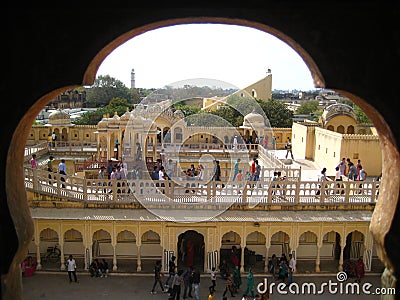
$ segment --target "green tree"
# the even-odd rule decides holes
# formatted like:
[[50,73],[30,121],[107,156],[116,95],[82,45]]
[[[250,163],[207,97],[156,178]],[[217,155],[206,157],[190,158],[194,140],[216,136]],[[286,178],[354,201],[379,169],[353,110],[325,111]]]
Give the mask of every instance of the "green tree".
[[269,122],[271,127],[280,128],[288,128],[292,126],[293,120],[293,112],[287,108],[287,106],[283,102],[276,100],[272,99],[267,101],[263,100],[256,100],[264,112]]
[[354,104],[354,111],[357,117],[357,119],[358,123],[362,123],[371,124],[372,122],[361,108]]
[[176,110],[181,110],[183,113],[185,117],[195,114],[199,113],[201,109],[201,108],[196,106],[186,105],[182,104],[182,102],[178,102],[173,105]]
[[86,88],[86,107],[99,107],[107,105],[111,99],[116,98],[122,98],[127,99],[128,102],[131,103],[131,94],[130,89],[125,86],[121,81],[114,78],[108,75],[101,76],[97,77],[94,83],[90,88]]
[[132,110],[133,105],[129,103],[126,99],[118,98],[114,98],[110,100],[108,105],[104,107],[100,107],[94,111],[86,112],[80,117],[75,119],[73,123],[79,125],[97,125],[99,121],[103,118],[104,115],[108,115],[113,116],[116,111],[119,116],[121,116],[128,110],[126,109]]
[[317,100],[308,100],[310,101],[305,101],[301,103],[301,105],[297,108],[296,113],[299,114],[308,114],[315,113],[318,111],[318,107],[319,103]]
[[133,105],[129,103],[128,102],[126,99],[117,97],[110,100],[109,104],[106,106],[109,108],[117,107],[121,106],[127,108],[129,108],[131,110],[133,107]]

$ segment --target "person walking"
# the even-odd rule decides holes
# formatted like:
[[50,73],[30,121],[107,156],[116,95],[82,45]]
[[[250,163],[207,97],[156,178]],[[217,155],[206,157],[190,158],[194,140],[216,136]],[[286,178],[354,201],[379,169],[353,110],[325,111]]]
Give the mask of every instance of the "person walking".
[[259,181],[260,179],[261,169],[261,165],[260,167],[259,163],[257,158],[255,161],[255,170],[253,180],[255,181]]
[[321,189],[324,181],[325,182],[327,180],[326,173],[327,169],[324,167],[321,171],[320,175],[319,176],[319,180],[317,180],[321,182],[321,184],[318,184],[319,189],[317,190],[316,195],[320,195],[321,191]]
[[50,155],[49,158],[48,162],[47,163],[47,171],[50,173],[48,174],[49,182],[50,186],[52,183],[51,178],[52,180],[52,175],[50,174],[54,172],[53,169],[53,161],[54,157]]
[[339,169],[341,177],[342,176],[346,176],[346,166],[347,166],[346,162],[346,158],[344,156],[337,166]]
[[37,169],[37,167],[36,154],[32,154],[32,156],[30,160],[31,168],[33,169]]
[[188,297],[192,298],[191,292],[192,290],[192,276],[193,268],[191,267],[187,267],[187,269],[182,274],[184,286],[183,299],[187,299]]
[[295,272],[296,266],[296,261],[293,256],[292,253],[289,253],[289,275],[287,285],[290,286],[293,282],[293,273]]
[[171,278],[175,275],[175,270],[176,266],[175,262],[176,256],[172,256],[170,260],[169,261],[169,267],[168,272],[169,270],[169,275],[165,283],[165,288],[168,289],[169,287],[169,282]]
[[216,288],[216,268],[214,267],[212,267],[210,275],[211,282],[211,286],[210,284],[209,289],[210,293],[216,291],[215,286]]
[[[215,170],[214,177],[214,181],[221,181],[221,171],[220,164],[218,160],[216,160],[214,161],[215,165]],[[224,186],[226,185],[222,184],[222,188],[226,187]]]
[[161,269],[161,260],[157,260],[154,267],[154,282],[152,287],[151,294],[156,294],[155,288],[156,288],[157,283],[159,284],[162,292],[164,292],[164,288],[162,284],[161,277],[162,276]]
[[256,171],[256,158],[253,158],[253,160],[250,167],[251,180],[254,180],[254,175]]
[[248,295],[250,291],[251,294],[251,297],[254,298],[255,296],[255,285],[254,276],[252,271],[250,267],[249,270],[247,277],[246,288],[244,294]]
[[169,300],[180,300],[181,288],[183,280],[182,276],[183,272],[183,270],[178,270],[175,274],[173,278],[172,285],[172,294],[169,298]]
[[[58,173],[63,175],[67,175],[66,170],[66,168],[65,159],[61,159],[61,161],[58,166]],[[65,177],[61,176],[60,179],[60,180],[64,182],[66,181]],[[62,184],[62,187],[65,188],[65,184]]]
[[235,297],[235,296],[233,292],[233,282],[232,275],[230,274],[228,274],[228,277],[227,277],[225,290],[223,294],[224,297],[228,291],[230,292],[231,296],[231,297]]
[[285,145],[286,150],[287,150],[285,158],[287,159],[289,152],[293,161],[293,159],[294,159],[292,151],[292,144],[290,139],[289,136]]
[[193,284],[194,294],[195,300],[200,300],[200,290],[199,292],[200,286],[200,272],[196,270],[193,270]]
[[67,269],[70,283],[72,283],[72,276],[74,277],[74,281],[77,282],[78,282],[76,272],[76,264],[75,260],[72,255],[69,255],[69,259],[67,261]]
[[240,269],[239,265],[236,265],[233,271],[233,280],[234,286],[233,291],[237,293],[238,289],[239,290],[242,283]]

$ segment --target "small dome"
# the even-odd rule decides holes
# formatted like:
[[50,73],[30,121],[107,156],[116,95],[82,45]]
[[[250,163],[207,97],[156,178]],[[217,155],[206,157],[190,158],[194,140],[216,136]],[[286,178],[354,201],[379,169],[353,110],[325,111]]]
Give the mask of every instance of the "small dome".
[[49,115],[49,119],[48,123],[51,125],[63,125],[70,126],[72,125],[70,117],[70,115],[66,112],[62,110],[56,110]]
[[264,118],[261,114],[255,112],[255,110],[252,111],[252,112],[248,114],[244,117],[243,126],[263,126],[265,125]]
[[109,120],[109,126],[119,126],[120,118],[121,117],[119,117],[117,112],[115,112],[113,117],[110,119]]
[[128,107],[126,111],[120,118],[120,121],[129,121],[129,120],[131,116],[131,112],[130,114]]
[[108,124],[107,116],[105,115],[103,115],[103,117],[101,121],[97,124],[98,128],[106,128]]

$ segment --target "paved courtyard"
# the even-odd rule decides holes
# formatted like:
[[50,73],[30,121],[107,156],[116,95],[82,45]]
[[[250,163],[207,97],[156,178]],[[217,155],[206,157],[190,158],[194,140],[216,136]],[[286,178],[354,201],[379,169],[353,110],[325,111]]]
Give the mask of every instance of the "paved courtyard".
[[[66,299],[70,300],[79,299],[91,300],[108,299],[116,299],[120,300],[131,299],[148,299],[153,300],[164,299],[168,299],[168,295],[160,292],[154,295],[149,294],[153,283],[153,274],[140,275],[132,274],[128,275],[116,274],[112,274],[107,278],[92,278],[86,272],[78,274],[79,283],[69,283],[67,272],[36,272],[32,277],[23,278],[23,295],[24,299],[32,300],[39,299]],[[330,293],[326,286],[325,292],[319,295],[311,295],[308,293],[301,295],[295,295],[291,294],[283,295],[278,293],[275,286],[272,290],[272,294],[269,299],[335,299],[379,299],[379,295],[367,295],[362,293],[358,295],[354,295],[335,293]],[[294,282],[301,288],[303,283],[315,283],[318,290],[322,283],[327,283],[330,281],[334,283],[338,283],[335,274],[325,274],[323,275],[304,275],[294,276]],[[360,288],[364,284],[369,283],[372,285],[369,290],[373,292],[380,287],[380,274],[368,274],[361,281]],[[210,281],[208,274],[201,277],[200,290],[200,300],[207,300]],[[225,281],[219,278],[217,280],[217,291],[214,299],[218,300],[222,299],[222,295],[225,288]],[[256,285],[264,280],[264,276],[256,276]],[[244,291],[246,281],[244,274],[242,277],[243,285],[239,291]],[[240,293],[233,298],[228,294],[228,299],[237,299],[241,299]],[[349,279],[343,283],[354,283],[354,279]],[[267,277],[269,284],[272,282],[272,277]],[[156,291],[160,291],[158,286]],[[284,291],[289,291],[287,287]]]

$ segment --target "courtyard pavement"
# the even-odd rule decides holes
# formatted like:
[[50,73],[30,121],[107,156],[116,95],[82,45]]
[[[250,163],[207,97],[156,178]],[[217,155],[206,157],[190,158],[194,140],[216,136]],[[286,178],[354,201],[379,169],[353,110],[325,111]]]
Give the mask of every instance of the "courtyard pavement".
[[[55,299],[60,300],[64,299],[68,300],[83,299],[87,300],[112,299],[124,300],[127,299],[148,299],[153,300],[164,299],[168,299],[168,294],[161,292],[159,286],[156,288],[157,294],[153,295],[150,292],[153,282],[153,274],[111,274],[106,278],[91,278],[87,272],[82,272],[78,273],[78,283],[69,283],[68,275],[66,271],[62,272],[47,272],[39,271],[30,277],[23,277],[23,299],[33,300],[38,299]],[[278,292],[276,285],[272,287],[272,293],[269,299],[305,299],[309,300],[316,299],[379,299],[378,295],[368,295],[362,292],[362,287],[370,285],[369,291],[375,294],[375,289],[380,287],[380,274],[375,273],[373,274],[366,274],[359,285],[360,289],[360,294],[346,294],[345,289],[347,283],[355,283],[354,277],[343,282],[343,293],[340,293],[340,285],[335,274],[303,275],[295,275],[293,279],[295,284],[291,286],[291,290],[295,290],[297,285],[301,290],[304,286],[303,283],[314,283],[318,291],[323,283],[328,284],[330,281],[337,284],[337,293],[331,293],[326,285],[323,293],[318,295],[309,294],[307,288],[303,294],[291,294],[288,288],[283,289],[289,293],[285,295]],[[200,285],[200,300],[208,300],[208,287],[210,283],[209,275],[202,275]],[[216,291],[214,299],[218,300],[222,299],[222,295],[225,288],[225,280],[218,278],[217,281]],[[227,293],[228,299],[241,299],[241,293],[245,289],[246,279],[245,275],[241,275],[243,284],[238,294],[233,298]],[[264,280],[265,276],[260,275],[255,278],[256,285]],[[268,285],[273,282],[272,277],[267,275]],[[166,276],[163,280],[165,283]]]

